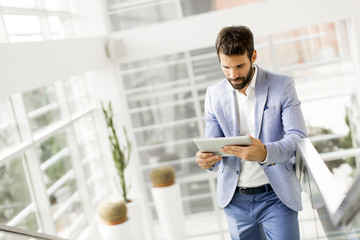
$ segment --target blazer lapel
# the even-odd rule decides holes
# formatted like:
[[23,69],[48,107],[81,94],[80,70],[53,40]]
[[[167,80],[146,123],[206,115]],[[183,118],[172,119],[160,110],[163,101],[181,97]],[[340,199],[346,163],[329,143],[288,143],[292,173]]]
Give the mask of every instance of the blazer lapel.
[[226,120],[231,136],[238,136],[239,134],[238,119],[238,110],[236,106],[235,95],[234,89],[230,88],[227,88],[222,94],[221,100],[222,106]]
[[258,68],[258,74],[256,82],[255,91],[255,138],[259,138],[262,122],[263,114],[268,94],[268,88],[269,88],[267,84],[266,77],[263,70],[259,67]]

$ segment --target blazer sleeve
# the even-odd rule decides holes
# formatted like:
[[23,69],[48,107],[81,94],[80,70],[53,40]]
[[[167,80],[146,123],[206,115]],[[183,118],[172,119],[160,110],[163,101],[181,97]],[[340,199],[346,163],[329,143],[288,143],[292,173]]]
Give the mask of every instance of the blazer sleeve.
[[290,159],[295,156],[296,150],[296,143],[298,140],[307,136],[305,123],[301,109],[301,104],[298,98],[296,93],[294,80],[289,77],[284,83],[282,87],[281,96],[281,119],[283,127],[283,138],[274,142],[270,142],[265,144],[267,151],[267,155],[266,160],[264,165],[269,165],[274,164],[280,162],[284,162]]

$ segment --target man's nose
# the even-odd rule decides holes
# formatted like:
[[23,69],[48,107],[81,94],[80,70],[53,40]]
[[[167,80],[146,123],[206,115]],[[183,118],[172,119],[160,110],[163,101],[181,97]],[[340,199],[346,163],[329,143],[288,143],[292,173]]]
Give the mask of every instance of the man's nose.
[[234,70],[235,69],[230,69],[229,72],[229,78],[234,79],[235,79],[239,76],[238,71]]

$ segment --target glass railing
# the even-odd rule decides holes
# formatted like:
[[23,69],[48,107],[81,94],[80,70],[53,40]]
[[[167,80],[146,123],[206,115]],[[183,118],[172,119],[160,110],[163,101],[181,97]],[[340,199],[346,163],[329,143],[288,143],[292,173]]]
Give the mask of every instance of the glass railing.
[[0,240],[65,240],[65,239],[50,235],[36,232],[28,230],[10,226],[4,225],[0,225]]
[[360,239],[360,213],[359,215],[360,206],[359,202],[360,198],[360,176],[355,177],[352,184],[347,189],[340,185],[327,167],[325,163],[316,150],[310,140],[307,138],[298,142],[297,149],[297,158],[296,169],[297,175],[302,185],[304,209],[299,215],[302,239],[329,239],[333,240],[352,239]]

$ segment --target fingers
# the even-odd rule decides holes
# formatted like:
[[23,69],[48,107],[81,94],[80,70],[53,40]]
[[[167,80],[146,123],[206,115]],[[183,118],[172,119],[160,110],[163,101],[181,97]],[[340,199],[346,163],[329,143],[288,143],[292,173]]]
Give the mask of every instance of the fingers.
[[214,165],[214,164],[223,159],[219,156],[215,156],[211,153],[200,152],[199,150],[196,155],[196,161],[199,166],[203,169],[208,169]]
[[266,148],[265,147],[263,143],[258,139],[251,137],[253,136],[247,135],[251,138],[252,144],[248,146],[237,146],[233,145],[223,146],[225,147],[220,150],[222,151],[229,154],[236,156],[244,160],[251,161],[262,161],[266,158],[267,154]]

